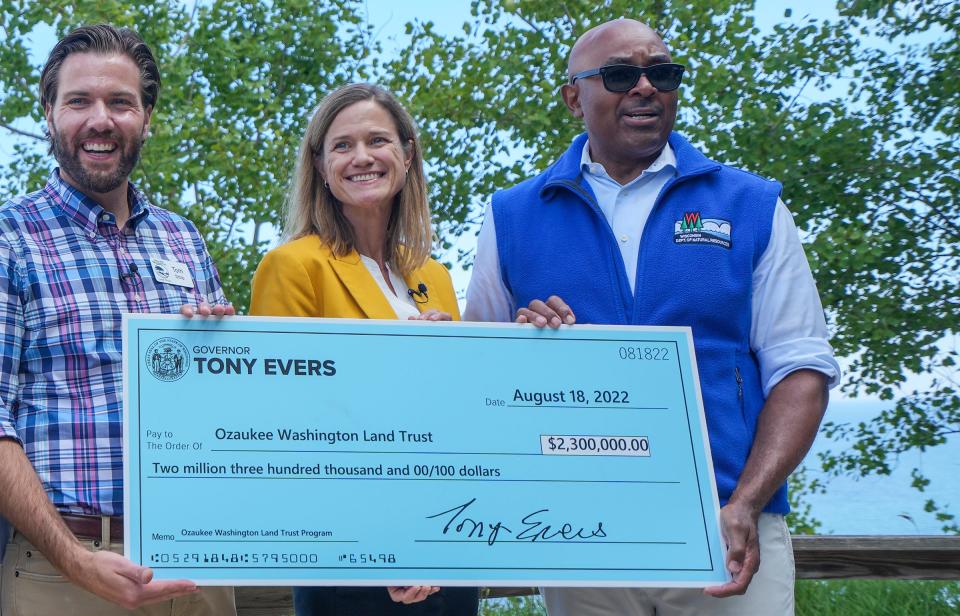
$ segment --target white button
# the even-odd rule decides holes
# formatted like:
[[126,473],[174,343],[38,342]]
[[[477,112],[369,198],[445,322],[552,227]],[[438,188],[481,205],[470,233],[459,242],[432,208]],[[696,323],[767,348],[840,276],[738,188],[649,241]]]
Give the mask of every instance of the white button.
[[134,298],[136,302],[140,302],[141,301],[141,297],[138,293]]
[[620,239],[622,243],[626,243],[629,239],[628,235],[624,234],[625,235],[622,235]]

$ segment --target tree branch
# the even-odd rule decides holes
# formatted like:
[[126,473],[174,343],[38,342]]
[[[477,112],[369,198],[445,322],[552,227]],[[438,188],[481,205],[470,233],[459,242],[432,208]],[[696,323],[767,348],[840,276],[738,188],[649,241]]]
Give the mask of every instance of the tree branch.
[[227,230],[223,240],[223,244],[224,246],[228,245],[230,239],[237,223],[237,217],[233,217]]
[[[912,196],[915,200],[923,204],[929,208],[931,214],[936,215],[949,229],[931,222],[935,226],[953,236],[954,239],[960,239],[960,226],[949,216],[929,200],[921,196],[919,192],[913,190],[914,194]],[[909,195],[911,191],[905,190],[905,194]],[[924,218],[929,219],[930,215]]]
[[38,134],[31,132],[22,130],[6,124],[0,122],[0,128],[3,128],[15,134],[26,137],[34,139],[40,141],[45,141],[48,139],[43,135]]
[[570,27],[571,35],[575,41],[581,34],[576,20],[573,16],[566,2],[561,0],[560,4],[563,9],[564,14]]
[[196,182],[194,182],[193,187],[195,203],[200,206],[200,209],[206,211],[206,206],[205,201],[201,195]]
[[519,10],[515,11],[515,15],[540,35],[541,39],[548,40],[543,30],[537,25],[529,19],[522,14],[521,14]]
[[813,78],[813,75],[809,75],[798,91],[782,111],[776,123],[770,128],[768,132],[771,133],[779,128],[788,115],[793,105],[798,99]]
[[178,46],[173,50],[170,57],[174,59],[181,56],[188,48],[192,40],[194,32],[193,27],[195,26],[194,21],[196,17],[198,8],[199,2],[195,1],[185,24],[188,29],[186,31]]

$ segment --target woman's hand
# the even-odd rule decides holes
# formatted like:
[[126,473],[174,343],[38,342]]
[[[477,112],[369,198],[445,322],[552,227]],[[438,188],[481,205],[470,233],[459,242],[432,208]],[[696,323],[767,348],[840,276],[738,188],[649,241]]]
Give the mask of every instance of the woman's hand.
[[444,312],[434,309],[429,309],[416,316],[412,316],[408,317],[408,320],[446,321],[451,321],[452,317],[450,313]]
[[397,587],[387,587],[387,590],[392,600],[399,603],[408,604],[416,603],[422,601],[431,595],[439,591],[439,587],[433,586],[401,586]]

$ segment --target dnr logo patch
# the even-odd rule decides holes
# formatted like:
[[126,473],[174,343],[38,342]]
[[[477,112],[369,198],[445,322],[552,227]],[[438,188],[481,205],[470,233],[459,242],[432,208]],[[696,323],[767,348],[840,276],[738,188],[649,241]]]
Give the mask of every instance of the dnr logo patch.
[[156,339],[147,349],[144,358],[148,370],[154,377],[161,381],[177,381],[186,374],[190,358],[187,347],[178,340],[168,337]]
[[710,244],[730,249],[732,245],[731,236],[731,225],[729,221],[718,219],[701,218],[700,212],[685,212],[682,219],[675,222],[674,235],[674,244]]

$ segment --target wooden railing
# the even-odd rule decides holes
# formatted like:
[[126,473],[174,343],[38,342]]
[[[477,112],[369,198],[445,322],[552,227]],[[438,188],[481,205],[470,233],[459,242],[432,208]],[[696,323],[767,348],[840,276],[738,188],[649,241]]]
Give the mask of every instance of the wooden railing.
[[[795,554],[797,577],[801,579],[853,579],[960,580],[960,536],[794,536],[792,540]],[[245,587],[236,589],[238,616],[286,616],[293,614],[291,590],[284,587]],[[536,593],[536,588],[491,588],[486,596],[494,597],[528,595]]]
[[897,579],[960,580],[960,536],[796,536],[792,538],[798,578],[807,579]]

